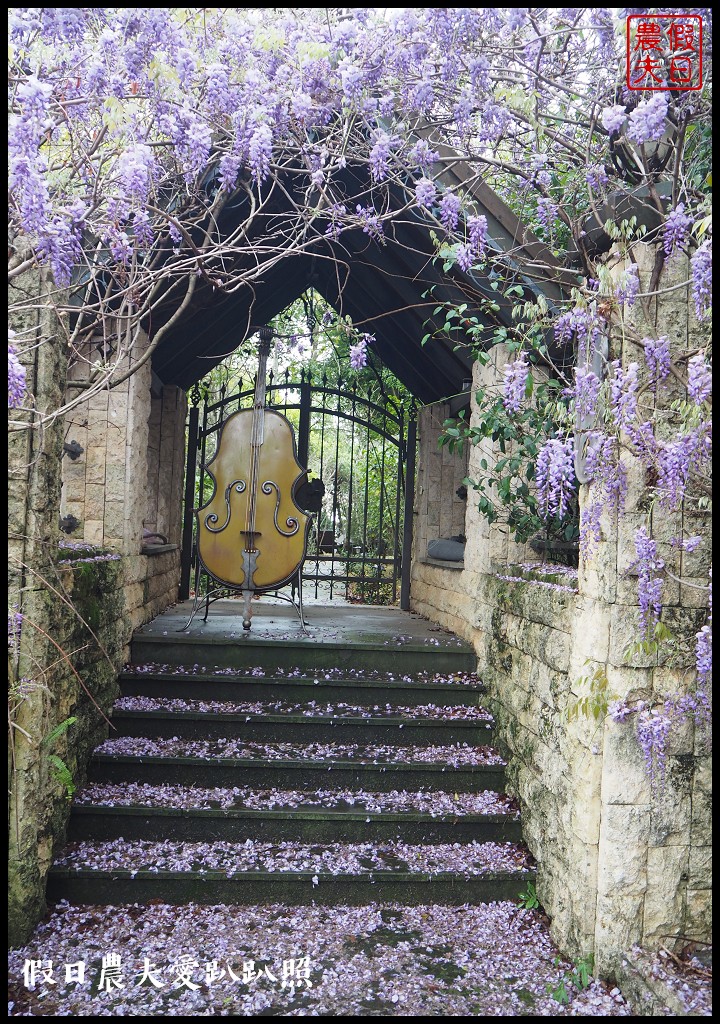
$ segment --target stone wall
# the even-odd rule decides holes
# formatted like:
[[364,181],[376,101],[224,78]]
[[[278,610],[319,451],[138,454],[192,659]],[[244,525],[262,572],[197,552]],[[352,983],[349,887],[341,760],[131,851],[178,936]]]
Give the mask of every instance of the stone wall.
[[[481,519],[470,491],[465,523],[466,545],[463,567],[443,567],[427,562],[421,542],[430,528],[432,507],[422,486],[433,471],[426,466],[418,479],[411,607],[472,642],[478,655],[478,670],[486,682],[500,746],[508,761],[509,790],[520,799],[525,839],[538,862],[538,894],[552,921],[553,936],[569,955],[594,953],[598,969],[608,975],[635,942],[653,947],[682,938],[710,939],[710,757],[691,723],[672,744],[665,795],[652,792],[632,722],[616,723],[602,713],[597,718],[579,711],[578,700],[594,694],[605,679],[611,697],[660,701],[669,694],[685,692],[693,677],[691,649],[687,668],[669,668],[661,654],[628,658],[627,649],[639,636],[637,581],[627,574],[634,555],[633,533],[652,514],[654,532],[667,542],[669,528],[648,505],[643,473],[631,465],[627,514],[618,521],[605,516],[602,540],[592,561],[581,563],[578,582],[523,568],[538,559]],[[676,257],[664,272],[661,302],[629,313],[641,335],[667,333],[675,349],[692,350],[700,344],[688,289],[677,286],[688,277],[688,265]],[[708,592],[671,582],[665,587],[663,619],[693,635],[703,623]],[[707,565],[663,544],[659,550],[673,573],[707,583]],[[437,462],[436,430],[443,417],[425,410],[421,416],[419,465]],[[619,336],[611,338],[611,358],[642,361],[640,349]],[[642,287],[648,288],[655,256],[648,246],[635,246]],[[493,454],[479,446],[471,450],[466,474],[478,476],[480,458]],[[474,385],[492,386],[492,365],[475,371]],[[504,353],[496,353],[493,382],[499,386]],[[432,499],[441,507],[451,499],[449,487]],[[581,509],[588,504],[588,487],[581,487]],[[457,474],[465,470],[462,456],[455,456]],[[455,480],[451,468],[443,466],[444,477]],[[708,532],[707,518],[695,528]],[[671,387],[667,401],[679,396]]]
[[[84,451],[77,458],[64,460],[61,516],[72,516],[79,524],[70,535],[73,541],[83,540],[124,556],[123,581],[126,611],[131,627],[136,628],[176,601],[178,592],[185,440],[186,399],[183,391],[154,382],[149,360],[131,377],[110,392],[98,393],[76,406],[65,419],[66,442],[77,441]],[[69,374],[73,380],[87,377],[87,363],[79,361]],[[148,339],[141,335],[133,357],[141,356]]]
[[[9,931],[12,944],[24,942],[44,912],[45,878],[57,847],[64,841],[71,790],[82,784],[92,749],[108,734],[107,716],[117,693],[117,673],[127,658],[132,631],[177,600],[186,398],[177,388],[154,386],[149,362],[113,392],[101,392],[75,405],[65,417],[38,430],[18,430],[10,435],[9,519],[10,549],[9,610],[23,616],[11,659],[10,832]],[[47,308],[12,325],[23,342],[37,342],[27,368],[29,389],[39,411],[59,409],[63,401],[62,387],[67,372],[63,326]],[[73,380],[87,378],[87,362],[79,361],[68,373]],[[33,310],[45,284],[36,276],[30,284]],[[83,450],[75,460],[63,452],[63,443],[75,441]],[[144,530],[165,535],[168,545],[143,536]],[[67,536],[58,528],[71,526],[69,515],[79,523]],[[142,353],[146,340],[140,337],[135,357]],[[79,393],[72,388],[64,399],[72,401]]]
[[427,558],[427,546],[430,541],[464,534],[467,500],[456,493],[462,486],[467,473],[467,454],[455,455],[446,447],[439,448],[438,442],[444,420],[449,416],[448,407],[443,403],[421,408],[418,413],[417,432],[420,456],[417,462],[415,516],[413,540],[415,562]]

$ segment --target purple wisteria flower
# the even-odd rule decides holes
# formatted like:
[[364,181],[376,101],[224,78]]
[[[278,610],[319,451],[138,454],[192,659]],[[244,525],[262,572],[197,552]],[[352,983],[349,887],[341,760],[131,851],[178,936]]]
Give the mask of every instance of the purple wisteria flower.
[[350,346],[349,355],[349,359],[351,367],[356,370],[364,368],[367,364],[367,346],[376,340],[374,335],[366,333],[360,335],[359,339],[355,345]]
[[570,389],[570,394],[575,402],[576,414],[580,420],[589,420],[595,418],[601,382],[595,373],[591,370],[578,366],[575,371],[575,383],[574,388]]
[[356,207],[356,213],[361,223],[363,232],[376,241],[381,242],[384,237],[384,231],[381,219],[374,207],[364,207],[359,204]]
[[619,133],[625,121],[627,114],[625,107],[622,105],[614,105],[604,109],[601,114],[601,122],[606,131],[611,135]]
[[433,164],[439,160],[439,153],[431,147],[427,140],[421,139],[411,147],[408,153],[408,157],[411,165],[416,166],[421,170],[425,177],[430,173]]
[[639,292],[640,286],[637,267],[635,264],[631,264],[623,273],[615,289],[615,294],[619,302],[623,303],[629,306],[633,306]]
[[639,365],[635,362],[630,363],[625,371],[618,360],[613,360],[610,365],[612,373],[610,377],[610,393],[612,406],[617,415],[619,424],[626,429],[637,419],[637,394],[639,386]]
[[697,405],[701,405],[710,397],[712,390],[712,370],[703,353],[698,353],[688,361],[688,392],[693,402]]
[[646,768],[653,792],[656,792],[663,787],[666,775],[666,755],[667,743],[673,724],[673,718],[666,708],[650,708],[646,707],[639,711],[636,720],[636,733],[645,760]]
[[416,200],[419,206],[430,209],[435,204],[437,197],[437,190],[433,182],[426,178],[422,178],[415,183],[415,194]]
[[8,646],[10,651],[17,655],[18,652],[23,619],[23,614],[15,610],[8,612]]
[[369,158],[370,171],[373,181],[378,182],[384,180],[388,175],[390,167],[390,158],[392,150],[396,142],[393,138],[384,131],[381,131],[376,134],[373,146],[370,151]]
[[[26,390],[26,372],[25,367],[19,362],[16,347],[8,341],[8,408],[21,408]],[[11,334],[14,338],[15,332],[9,331],[9,340]]]
[[662,583],[661,574],[666,564],[658,555],[657,544],[642,526],[636,533],[635,540],[636,558],[631,568],[638,573],[638,592],[641,615],[641,639],[645,639],[651,627],[659,621],[662,607],[661,599]]
[[697,318],[702,321],[709,313],[712,301],[712,252],[711,241],[707,240],[697,250],[691,259],[692,288]]
[[453,231],[457,229],[461,207],[461,202],[458,196],[452,193],[445,193],[440,202],[440,210],[439,217],[441,222],[448,232]]
[[667,99],[662,92],[658,92],[648,100],[640,102],[636,108],[630,113],[627,133],[628,137],[638,144],[642,144],[649,141],[659,141],[664,134],[668,107]]
[[666,254],[670,255],[678,248],[685,244],[689,230],[692,225],[692,218],[685,214],[685,206],[682,202],[667,215],[663,232],[663,246]]
[[696,666],[698,678],[698,684],[705,687],[711,678],[712,672],[712,628],[709,622],[696,635]]
[[646,363],[653,382],[652,387],[654,391],[657,381],[666,378],[670,372],[671,362],[669,338],[663,335],[655,339],[647,337],[642,339],[641,344],[644,349]]
[[540,223],[547,232],[551,232],[559,213],[559,205],[549,198],[543,197],[538,200],[537,207],[537,216]]
[[272,155],[272,130],[267,124],[260,124],[252,134],[249,147],[249,163],[252,170],[253,176],[258,183],[262,182],[270,173],[270,163]]
[[587,183],[593,191],[600,191],[601,188],[608,183],[609,178],[605,168],[601,165],[592,165],[586,169],[585,175]]
[[535,476],[538,494],[538,501],[541,514],[546,518],[556,515],[561,517],[567,512],[571,498],[575,491],[574,454],[573,438],[563,440],[558,438],[548,440],[537,455]]
[[507,412],[514,414],[520,411],[524,400],[528,374],[530,369],[526,352],[523,351],[512,363],[506,363],[504,367],[503,404]]
[[554,323],[554,338],[561,345],[568,345],[577,338],[578,362],[583,363],[588,361],[591,351],[594,349],[602,334],[602,321],[591,311],[580,307],[576,307],[564,313]]
[[669,510],[676,509],[685,497],[690,476],[693,471],[701,472],[710,466],[711,453],[710,424],[702,424],[688,434],[656,446],[655,459],[658,476],[657,486],[662,507]]

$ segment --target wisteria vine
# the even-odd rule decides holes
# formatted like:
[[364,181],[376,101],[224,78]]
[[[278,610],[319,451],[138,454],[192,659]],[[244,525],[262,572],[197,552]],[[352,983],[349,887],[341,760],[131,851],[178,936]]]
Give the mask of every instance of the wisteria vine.
[[[566,389],[548,409],[528,451],[536,488],[507,486],[509,498],[561,523],[576,499],[575,444],[579,439],[585,468],[579,545],[586,560],[603,537],[607,515],[624,515],[631,466],[644,470],[651,503],[665,522],[662,538],[654,536],[654,513],[636,533],[634,571],[639,583],[640,620],[647,632],[662,618],[662,584],[673,577],[706,588],[711,456],[711,307],[712,233],[709,209],[709,97],[707,91],[630,93],[624,86],[625,11],[599,8],[505,9],[486,8],[358,9],[39,9],[10,9],[10,317],[8,391],[13,428],[23,429],[59,416],[97,391],[121,385],[171,329],[162,321],[142,355],[137,347],[141,326],[157,317],[162,303],[189,304],[199,283],[224,296],[246,287],[284,259],[361,229],[371,246],[383,246],[391,218],[419,210],[432,227],[448,267],[468,272],[480,267],[498,283],[498,295],[517,304],[517,331],[488,337],[484,323],[468,330],[468,343],[478,350],[512,341],[497,414],[520,423],[526,411],[534,363],[543,362]],[[556,262],[573,256],[581,270],[570,300],[552,311],[526,301],[494,254],[490,226],[449,178],[439,150],[447,143],[536,230]],[[654,297],[660,277],[644,280],[632,255],[636,240],[656,246],[661,265],[689,266],[686,285],[698,326],[689,352],[669,341],[662,324],[653,336],[633,336],[631,312]],[[26,383],[37,340],[26,325],[44,304],[59,313],[71,362],[85,365],[62,407],[41,411]],[[612,196],[642,187],[650,195],[657,227],[643,234],[637,224],[606,221],[615,269],[589,245],[588,231],[602,224]],[[708,694],[711,616],[695,637],[698,692]],[[576,354],[574,373],[551,363],[549,338]],[[224,234],[216,226],[230,203],[244,210],[236,229]],[[369,336],[364,334],[349,350],[353,368],[365,366]],[[97,333],[113,319],[116,336],[97,358]],[[602,350],[621,336],[639,355]],[[32,284],[39,269],[51,277],[42,299]],[[246,259],[258,238],[263,238],[263,260]],[[364,184],[348,200],[347,175]],[[404,197],[401,212],[388,200],[392,190]],[[711,37],[710,11],[703,10],[706,40]],[[701,550],[689,549],[690,536],[701,536]],[[511,529],[528,522],[511,514]]]

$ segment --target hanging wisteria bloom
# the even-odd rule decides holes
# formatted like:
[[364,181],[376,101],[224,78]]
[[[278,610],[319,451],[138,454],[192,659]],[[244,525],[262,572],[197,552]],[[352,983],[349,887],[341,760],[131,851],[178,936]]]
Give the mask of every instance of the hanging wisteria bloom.
[[622,274],[615,288],[615,294],[619,302],[623,303],[629,306],[633,306],[639,292],[640,286],[637,267],[635,264],[631,264]]
[[664,379],[669,375],[671,365],[670,344],[667,336],[662,335],[656,339],[647,337],[642,340],[641,344],[644,349],[645,358],[652,381],[652,388],[654,391],[657,381]]
[[367,345],[375,340],[374,335],[365,333],[360,335],[359,339],[355,345],[351,345],[349,351],[349,361],[352,369],[359,370],[367,366],[368,355],[367,354]]
[[701,320],[707,316],[710,310],[712,301],[712,252],[711,241],[707,240],[697,250],[691,259],[692,288],[697,318]]
[[537,455],[535,476],[540,512],[546,518],[556,515],[562,518],[568,510],[571,499],[575,491],[574,454],[574,446],[572,437],[562,440],[557,438],[548,440]]
[[382,131],[377,134],[369,155],[369,162],[371,174],[373,181],[378,182],[384,180],[388,175],[390,167],[390,158],[393,146],[397,143],[387,133]]
[[688,361],[688,392],[693,402],[697,405],[701,405],[710,397],[712,390],[712,370],[703,353],[698,353]]
[[594,165],[587,168],[585,174],[586,180],[588,184],[593,191],[600,191],[601,188],[608,183],[609,179],[608,175],[605,169],[602,165]]
[[601,383],[596,374],[591,370],[578,366],[575,371],[575,386],[570,392],[571,396],[575,402],[576,414],[579,420],[585,421],[594,419],[597,411],[597,406]]
[[426,178],[422,178],[415,183],[415,195],[418,205],[429,209],[435,204],[437,197],[437,190],[433,182]]
[[667,215],[663,232],[663,246],[666,254],[671,255],[678,248],[685,244],[689,230],[692,225],[692,218],[685,214],[685,203],[678,203],[677,207]]
[[590,310],[578,307],[563,313],[554,323],[554,338],[560,345],[569,345],[575,338],[577,342],[577,356],[579,364],[589,362],[592,352],[602,339],[603,327],[602,322],[596,314]]
[[601,114],[601,123],[605,129],[611,136],[620,132],[627,116],[627,112],[623,105],[614,105],[603,110]]
[[522,352],[512,363],[505,363],[504,370],[503,404],[507,412],[514,414],[520,411],[525,395],[528,373],[530,369],[526,353]]
[[18,359],[16,347],[11,343],[10,338],[15,336],[15,332],[9,330],[8,357],[8,408],[17,408],[21,407],[25,396],[26,386],[26,371]]
[[664,134],[668,109],[667,99],[660,91],[646,101],[641,101],[635,109],[629,114],[627,136],[635,142],[641,144],[650,141],[659,141]]
[[635,362],[630,363],[625,371],[618,360],[613,360],[610,365],[610,392],[612,408],[617,415],[618,423],[627,430],[637,418],[638,409],[637,407],[639,383],[639,365]]
[[538,200],[537,207],[537,216],[540,223],[547,232],[551,232],[559,214],[559,205],[549,198],[543,197]]
[[461,202],[458,196],[453,193],[446,193],[440,201],[440,212],[439,217],[441,222],[448,232],[453,231],[457,228],[461,209]]
[[662,578],[661,574],[665,567],[665,563],[658,555],[657,544],[642,526],[636,533],[635,540],[636,558],[631,568],[638,573],[638,593],[641,617],[641,639],[645,639],[651,629],[659,620],[662,607]]
[[658,708],[643,707],[639,712],[636,721],[636,733],[645,761],[646,769],[652,790],[655,794],[664,786],[666,774],[666,758],[667,742],[673,726],[673,716],[666,707]]

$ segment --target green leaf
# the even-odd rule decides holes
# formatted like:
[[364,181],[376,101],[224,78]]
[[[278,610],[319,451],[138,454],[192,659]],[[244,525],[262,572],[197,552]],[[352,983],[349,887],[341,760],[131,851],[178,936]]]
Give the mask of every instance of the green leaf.
[[53,728],[46,738],[44,738],[42,742],[44,746],[50,746],[61,736],[68,730],[70,726],[74,724],[77,720],[77,716],[71,716],[63,721]]

